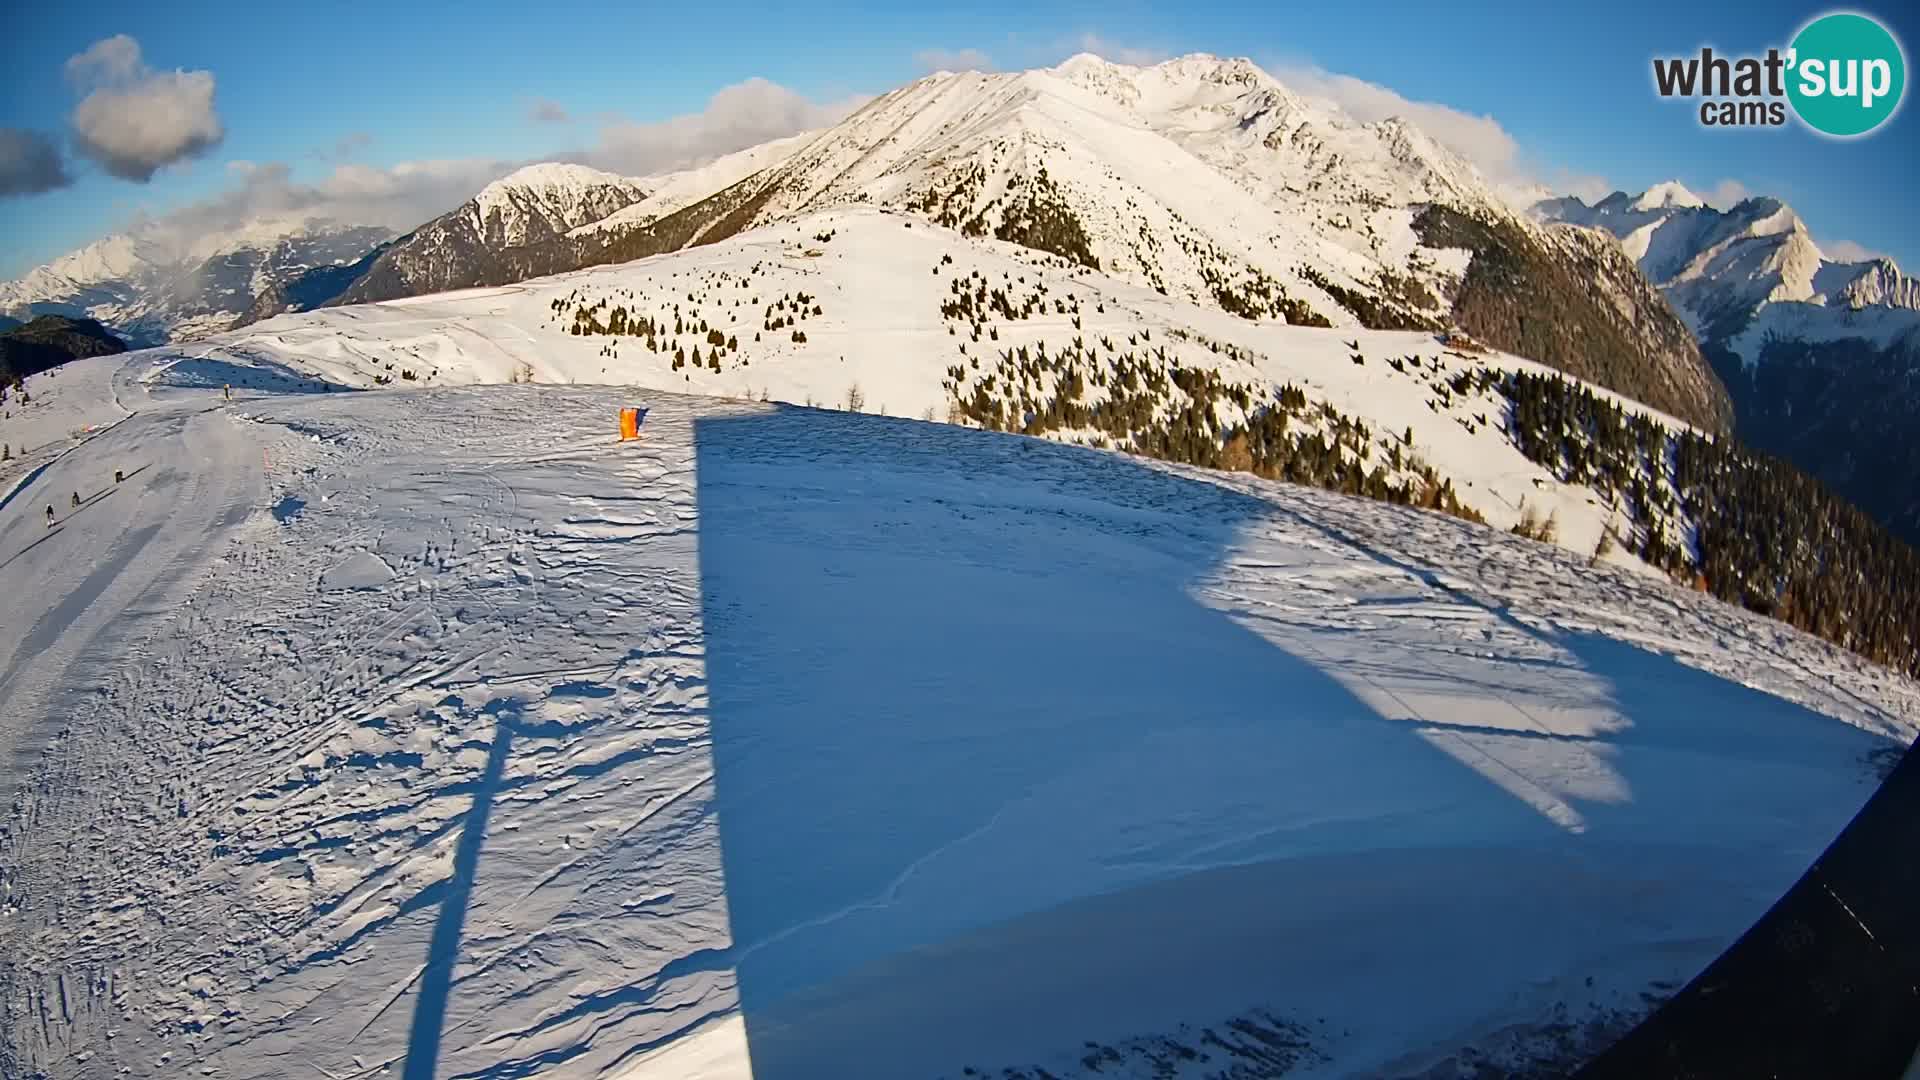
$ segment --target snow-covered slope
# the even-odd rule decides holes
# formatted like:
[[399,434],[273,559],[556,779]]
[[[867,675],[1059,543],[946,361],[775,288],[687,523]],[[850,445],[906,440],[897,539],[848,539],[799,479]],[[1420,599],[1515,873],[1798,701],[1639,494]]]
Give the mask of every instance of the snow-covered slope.
[[1150,68],[1129,67],[1082,55],[1054,69],[1004,74],[961,73],[931,76],[877,100],[788,160],[757,220],[848,201],[924,206],[955,223],[975,221],[988,233],[1055,202],[1080,223],[1088,255],[1110,272],[1191,298],[1211,299],[1217,274],[1233,282],[1257,267],[1329,318],[1342,319],[1341,305],[1299,273],[1310,267],[1351,288],[1366,286],[1380,269],[1409,272],[1403,261],[1415,245],[1405,207],[1437,199],[1492,213],[1498,206],[1467,165],[1398,121],[1366,126],[1310,107],[1247,61],[1195,55]]
[[674,172],[638,178],[635,182],[648,193],[643,199],[611,214],[575,227],[569,236],[586,237],[597,233],[618,232],[645,225],[734,185],[755,173],[777,165],[820,134],[816,130],[773,140],[721,157],[704,165]]
[[[1372,297],[1382,293],[1382,274],[1404,277],[1440,293],[1465,264],[1420,250],[1411,207],[1438,200],[1471,212],[1505,216],[1505,208],[1467,164],[1402,121],[1363,124],[1300,99],[1249,61],[1194,55],[1141,69],[1082,54],[1053,69],[998,74],[938,73],[881,97],[797,151],[760,180],[766,192],[749,222],[765,222],[820,208],[857,202],[912,208],[972,233],[993,234],[1078,259],[1124,280],[1211,304],[1222,292],[1247,293],[1247,303],[1277,317],[1286,297],[1299,301],[1288,321],[1310,321],[1310,313],[1342,326],[1358,320],[1316,279]],[[1412,313],[1445,320],[1440,298],[1403,299]]]
[[1676,181],[1669,181],[1652,186],[1631,202],[1632,209],[1640,211],[1654,211],[1662,209],[1696,209],[1706,205],[1704,200]]
[[[1042,1069],[1057,1077],[1410,1075],[1455,1060],[1538,1063],[1555,1073],[1703,966],[1791,883],[1874,788],[1876,764],[1920,730],[1920,692],[1890,672],[1693,593],[1437,514],[954,426],[626,388],[494,386],[318,394],[311,373],[354,380],[409,352],[465,379],[537,355],[583,375],[594,354],[510,314],[595,280],[277,319],[250,342],[79,361],[32,384],[46,410],[122,418],[0,495],[0,778],[12,789],[0,845],[0,1073],[56,1077],[333,1075],[948,1076]],[[826,266],[772,242],[715,249],[667,270],[672,289],[721,294],[729,256],[808,269],[824,314],[806,319],[808,349],[757,353],[738,378],[798,379],[801,366],[884,382],[886,341],[855,354]],[[612,440],[616,407],[649,406],[638,444]],[[1315,331],[1266,331],[1308,355]],[[1173,329],[1146,293],[1141,328]],[[894,346],[914,340],[908,291]]]
[[[143,342],[239,326],[283,311],[384,300],[515,281],[682,249],[830,209],[869,204],[1064,257],[1114,280],[1260,321],[1366,329],[1442,329],[1456,323],[1483,339],[1719,431],[1727,429],[1727,396],[1677,316],[1625,255],[1518,214],[1466,161],[1402,118],[1360,124],[1331,103],[1298,96],[1250,61],[1195,54],[1145,68],[1079,55],[1054,68],[1005,73],[936,73],[878,98],[831,128],[771,141],[677,173],[635,180],[568,163],[534,164],[491,184],[466,204],[377,249],[366,235],[329,257],[266,273],[237,255],[209,254],[166,291],[141,276],[153,255],[129,237],[101,244],[0,290],[0,312],[58,295]],[[1866,280],[1850,283],[1851,295],[1881,294]],[[285,223],[259,222],[250,231],[271,234]]]
[[[1726,395],[1663,300],[1640,287],[1630,260],[1570,256],[1550,232],[1515,214],[1470,165],[1405,120],[1358,123],[1329,104],[1303,99],[1247,60],[1195,54],[1150,67],[1120,65],[1082,54],[1055,68],[1013,73],[935,74],[876,100],[768,171],[746,181],[728,204],[723,228],[732,230],[849,202],[909,209],[973,235],[990,235],[1061,255],[1124,281],[1254,318],[1339,327],[1440,329],[1454,320],[1498,344],[1519,349],[1524,334],[1510,307],[1552,312],[1562,331],[1527,343],[1534,357],[1592,380],[1606,370],[1609,385],[1710,427],[1723,427]],[[1440,239],[1433,206],[1475,225],[1487,242],[1470,250]],[[1541,295],[1521,297],[1486,280],[1518,271]],[[1616,303],[1597,305],[1591,293],[1596,280]],[[1471,271],[1476,259],[1504,269]]]
[[91,284],[136,278],[156,271],[163,263],[172,261],[166,253],[154,250],[152,242],[144,243],[134,235],[122,233],[109,236],[31,271],[26,275],[4,285],[10,304],[17,302],[16,297],[57,295],[63,292],[76,292]]
[[[1162,296],[1012,243],[968,237],[900,213],[857,207],[820,213],[675,254],[506,286],[283,316],[205,343],[214,355],[237,363],[272,362],[344,386],[510,382],[622,384],[841,407],[856,393],[870,412],[947,420],[978,399],[1000,402],[1009,418],[1061,389],[1066,372],[1002,370],[1026,357],[1079,357],[1085,401],[1109,400],[1120,391],[1093,382],[1134,364],[1146,379],[1170,379],[1180,367],[1212,371],[1249,393],[1243,401],[1224,391],[1212,408],[1223,426],[1274,403],[1284,385],[1300,389],[1308,413],[1325,407],[1368,426],[1365,454],[1395,482],[1412,482],[1423,462],[1470,508],[1504,529],[1531,512],[1557,515],[1562,544],[1592,554],[1604,529],[1625,525],[1613,497],[1562,483],[1520,454],[1504,427],[1505,400],[1495,390],[1452,385],[1475,369],[1546,371],[1523,358],[1452,352],[1430,333],[1302,328],[1228,315],[1216,306]],[[1193,396],[1169,386],[1142,425],[1161,424]],[[1068,427],[1047,432],[1057,439],[1127,445],[1114,432]],[[1671,534],[1684,544],[1686,522],[1675,518]],[[1304,430],[1331,421],[1303,416]]]
[[295,217],[260,219],[241,228],[182,239],[152,227],[113,235],[0,286],[0,312],[25,319],[35,314],[84,315],[98,320],[139,345],[189,339],[230,328],[247,311],[259,293],[313,268],[350,263],[392,234],[388,230]]
[[[677,250],[830,209],[876,204],[962,231],[1056,254],[1118,281],[1261,321],[1350,328],[1439,330],[1456,323],[1482,338],[1721,432],[1729,426],[1726,394],[1681,321],[1625,254],[1520,215],[1464,160],[1403,118],[1361,124],[1329,102],[1300,97],[1248,60],[1196,54],[1141,68],[1081,54],[1054,68],[1008,73],[938,72],[878,98],[831,128],[772,141],[678,173],[635,180],[568,163],[533,164],[490,185],[471,201],[377,250],[362,236],[352,250],[301,275],[252,273],[244,290],[220,273],[233,259],[206,261],[194,285],[195,315],[170,298],[162,315],[119,271],[148,257],[130,242],[103,245],[12,289],[22,311],[31,297],[88,295],[92,313],[118,328],[155,325],[134,340],[189,336],[323,303],[350,304],[498,284]],[[1862,280],[1848,284],[1852,296],[1899,294],[1899,287]],[[1642,201],[1644,212],[1688,202],[1663,190]]]
[[[1623,254],[1578,245],[1510,210],[1466,162],[1404,120],[1360,124],[1330,105],[1300,98],[1250,62],[1196,54],[1151,67],[1117,65],[1083,54],[1055,68],[1011,73],[938,73],[882,96],[825,131],[779,140],[683,173],[638,181],[651,194],[601,218],[540,239],[535,230],[504,243],[474,236],[477,205],[430,224],[383,254],[337,303],[395,299],[446,289],[494,285],[672,251],[833,208],[876,204],[959,230],[1056,254],[1119,281],[1259,320],[1338,327],[1442,329],[1456,319],[1476,334],[1716,429],[1725,427],[1725,396],[1681,322]],[[1522,324],[1550,315],[1555,331],[1528,336]],[[1516,273],[1530,289],[1524,296],[1504,283]]]
[[464,215],[474,234],[487,246],[495,248],[520,246],[600,219],[646,197],[648,193],[636,180],[577,164],[546,163],[527,166],[490,184],[455,213]]

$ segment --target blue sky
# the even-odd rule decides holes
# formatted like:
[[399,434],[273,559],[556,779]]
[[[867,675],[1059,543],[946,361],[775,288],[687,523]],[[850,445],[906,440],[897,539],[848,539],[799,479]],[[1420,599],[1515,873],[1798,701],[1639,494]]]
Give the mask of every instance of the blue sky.
[[[1203,5],[979,3],[962,10],[909,11],[892,4],[582,6],[475,3],[437,8],[409,3],[340,10],[327,5],[201,4],[185,10],[138,2],[39,7],[10,21],[0,57],[0,126],[38,130],[70,144],[73,111],[89,87],[70,80],[66,61],[111,34],[136,40],[143,72],[210,72],[221,141],[141,182],[112,176],[93,160],[68,153],[69,187],[0,199],[0,275],[11,276],[144,215],[234,200],[251,164],[286,167],[252,174],[281,186],[387,192],[401,163],[431,162],[440,182],[415,197],[453,204],[500,164],[626,143],[629,156],[674,130],[683,152],[747,136],[708,106],[716,92],[754,78],[777,84],[734,105],[788,114],[764,120],[771,132],[808,102],[827,105],[886,90],[924,73],[929,60],[984,57],[1003,69],[1050,64],[1087,46],[1121,61],[1197,51],[1250,56],[1284,79],[1334,72],[1434,106],[1424,117],[1483,148],[1510,138],[1514,167],[1554,184],[1640,189],[1674,176],[1703,194],[1744,190],[1784,197],[1826,246],[1847,240],[1920,267],[1920,218],[1911,205],[1919,121],[1910,107],[1868,139],[1829,141],[1800,130],[1703,131],[1688,104],[1658,100],[1651,90],[1650,57],[1695,52],[1703,43],[1731,53],[1783,45],[1799,25],[1827,8],[1781,4],[1611,5],[1553,12],[1531,2],[1453,10],[1430,4],[1352,3],[1294,12],[1266,3]],[[1911,9],[1864,7],[1909,43],[1920,39],[1920,17]],[[683,130],[644,126],[705,111],[708,119]]]

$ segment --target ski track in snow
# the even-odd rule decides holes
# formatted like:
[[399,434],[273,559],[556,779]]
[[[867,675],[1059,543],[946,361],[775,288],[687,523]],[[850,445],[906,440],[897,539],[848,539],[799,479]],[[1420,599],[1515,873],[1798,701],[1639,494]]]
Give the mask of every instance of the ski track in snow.
[[[957,1075],[963,1066],[1080,1072],[1085,1042],[1120,1043],[1261,1011],[1312,1043],[1289,1077],[1414,1070],[1490,1033],[1571,1010],[1620,1008],[1693,975],[1792,882],[1873,789],[1872,756],[1920,731],[1920,692],[1909,682],[1782,626],[1633,573],[1451,519],[1320,492],[941,425],[626,390],[551,386],[246,396],[180,390],[143,397],[133,416],[56,460],[0,512],[0,707],[9,808],[0,859],[0,1073],[32,1076],[743,1075],[750,1049],[757,1075]],[[612,442],[613,409],[637,399],[651,408],[639,444]]]

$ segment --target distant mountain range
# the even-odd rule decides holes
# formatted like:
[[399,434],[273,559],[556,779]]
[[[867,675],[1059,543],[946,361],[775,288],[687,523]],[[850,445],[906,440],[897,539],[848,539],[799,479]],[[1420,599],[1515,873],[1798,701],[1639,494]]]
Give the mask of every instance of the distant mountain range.
[[1548,200],[1535,208],[1542,218],[1603,229],[1615,235],[1651,281],[1666,292],[1703,342],[1720,345],[1750,363],[1768,336],[1831,339],[1850,336],[1911,346],[1920,323],[1920,281],[1904,275],[1890,258],[1843,262],[1824,255],[1797,214],[1779,199],[1753,196],[1725,211],[1713,208],[1677,182],[1668,182],[1637,196],[1617,191],[1592,206],[1575,197]]
[[354,262],[391,235],[389,229],[294,217],[259,221],[239,230],[199,238],[182,250],[152,227],[113,235],[0,285],[0,314],[23,320],[45,313],[100,320],[136,347],[188,339],[230,328],[253,306],[261,293],[310,269]]
[[1567,197],[1517,211],[1461,158],[1403,119],[1360,124],[1332,105],[1297,94],[1248,61],[1193,55],[1142,69],[1081,55],[1051,69],[1009,73],[939,72],[879,97],[834,127],[766,143],[680,173],[633,178],[559,162],[530,166],[492,183],[463,205],[404,234],[321,222],[274,222],[179,257],[157,257],[136,233],[112,237],[0,287],[0,311],[22,317],[47,310],[95,316],[137,344],[189,338],[294,311],[505,283],[681,250],[840,205],[870,205],[1048,253],[1082,269],[1252,319],[1376,329],[1462,329],[1491,345],[1539,360],[1717,433],[1737,429],[1751,443],[1799,462],[1912,537],[1920,534],[1920,463],[1902,445],[1913,411],[1920,287],[1886,259],[1843,264],[1824,257],[1790,207],[1758,197],[1722,213],[1676,183],[1588,203]]
[[1713,431],[1729,427],[1732,406],[1682,323],[1616,245],[1584,230],[1541,224],[1509,207],[1467,163],[1405,121],[1360,124],[1330,106],[1299,97],[1250,62],[1199,55],[1138,69],[1083,55],[1052,69],[1003,74],[939,73],[882,96],[831,129],[755,147],[689,172],[631,180],[575,166],[544,165],[521,170],[349,270],[321,269],[292,284],[313,294],[338,289],[328,303],[352,303],[490,285],[665,253],[834,206],[875,205],[1054,254],[1085,269],[1252,318],[1317,325],[1440,330],[1457,323],[1481,338],[1610,386]]
[[1913,438],[1920,409],[1920,281],[1904,275],[1890,258],[1843,262],[1826,257],[1794,211],[1776,198],[1752,197],[1723,212],[1676,183],[1666,183],[1635,196],[1619,191],[1591,206],[1576,198],[1552,199],[1535,208],[1543,218],[1608,230],[1693,328],[1716,371],[1733,396],[1742,440],[1795,462],[1894,528],[1911,542],[1920,543],[1920,444]]
[[[1456,321],[1484,339],[1609,385],[1706,427],[1721,430],[1730,418],[1728,401],[1682,326],[1613,244],[1595,244],[1575,230],[1543,227],[1513,212],[1469,164],[1405,121],[1360,124],[1335,108],[1298,96],[1250,62],[1195,55],[1139,69],[1082,55],[1054,69],[1004,74],[940,73],[883,96],[768,169],[611,245],[610,256],[631,257],[838,205],[871,203],[919,214],[969,235],[990,236],[1044,250],[1103,274],[1245,316],[1316,325],[1441,329]],[[1541,334],[1521,314],[1551,311],[1582,333]]]

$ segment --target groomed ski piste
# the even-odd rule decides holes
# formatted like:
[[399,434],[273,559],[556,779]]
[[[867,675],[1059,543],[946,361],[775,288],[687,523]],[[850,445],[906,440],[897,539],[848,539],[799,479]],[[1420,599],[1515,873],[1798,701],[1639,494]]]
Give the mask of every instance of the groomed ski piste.
[[[881,260],[830,257],[880,213],[855,212],[669,257],[495,290],[285,317],[192,346],[83,360],[28,381],[34,402],[4,421],[18,457],[0,477],[0,777],[9,800],[0,847],[0,1074],[64,1078],[171,1077],[1449,1076],[1473,1062],[1569,1065],[1703,968],[1807,868],[1920,728],[1920,689],[1852,654],[1626,566],[1588,558],[1602,516],[1575,490],[1561,492],[1566,547],[1505,534],[1518,494],[1547,490],[1519,453],[1423,405],[1418,381],[1345,359],[1353,332],[1252,324],[1075,276],[1126,328],[1183,326],[1258,352],[1248,378],[1287,379],[1414,441],[1494,527],[1296,486],[926,420],[953,342],[917,293],[950,235],[916,224],[896,274]],[[702,378],[542,323],[555,301],[585,287],[679,289],[734,261],[805,273],[824,311],[797,342]],[[1370,357],[1441,350],[1417,334],[1360,337]],[[893,417],[825,409],[856,379]],[[614,440],[617,409],[647,407],[638,442]],[[991,277],[1018,258],[984,245],[971,259]],[[422,377],[367,390],[392,362]],[[736,286],[769,302],[790,284]]]

